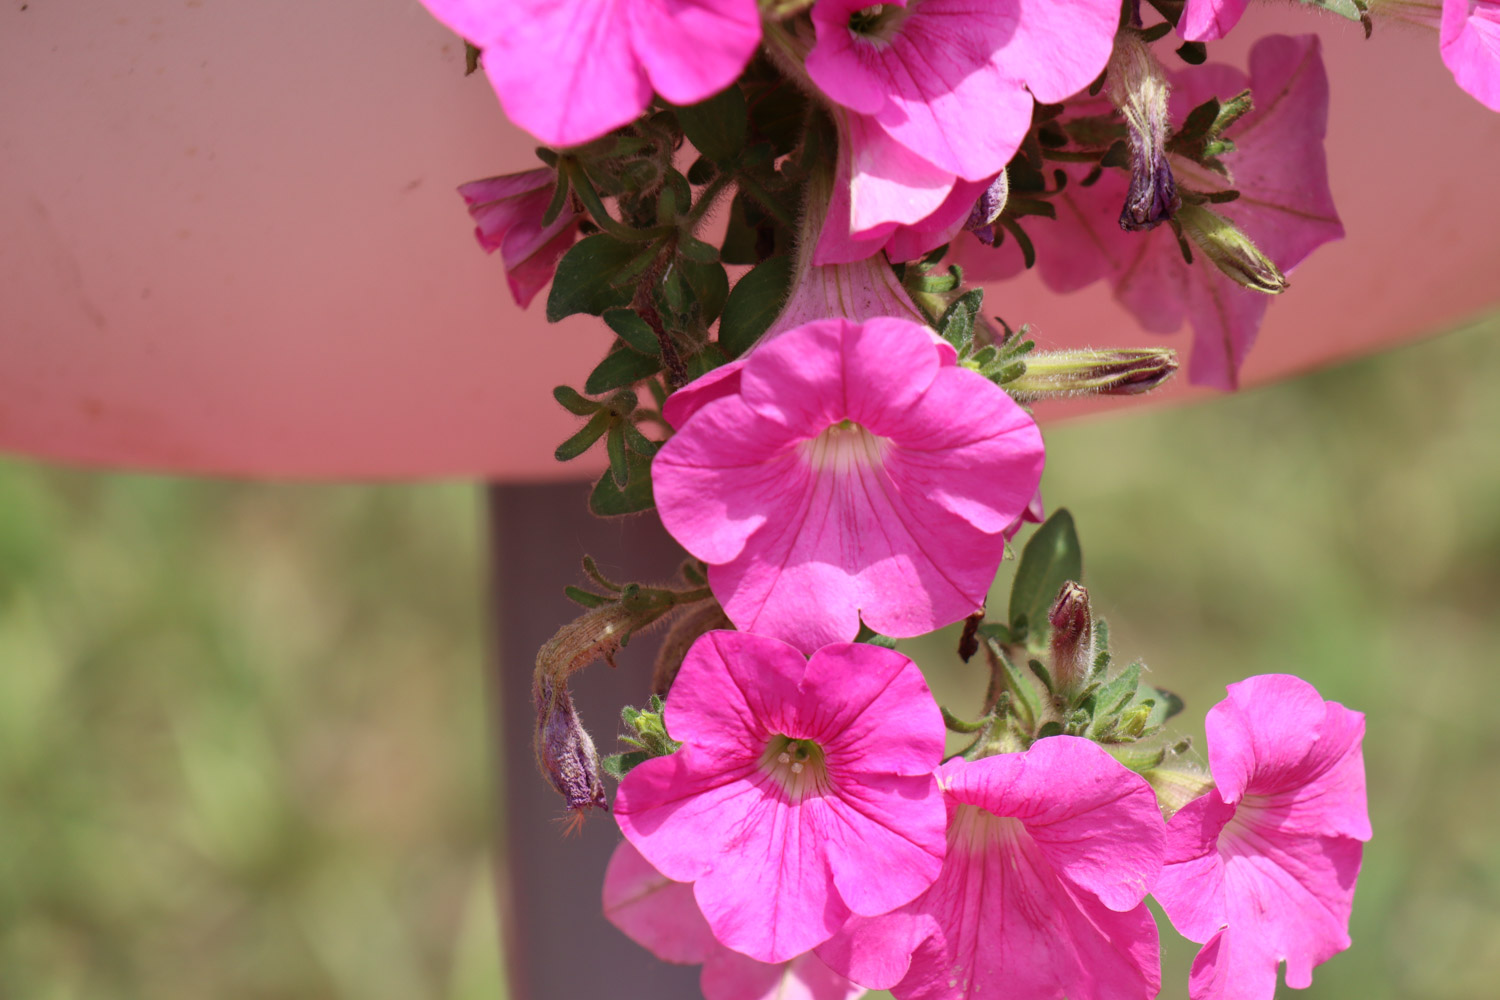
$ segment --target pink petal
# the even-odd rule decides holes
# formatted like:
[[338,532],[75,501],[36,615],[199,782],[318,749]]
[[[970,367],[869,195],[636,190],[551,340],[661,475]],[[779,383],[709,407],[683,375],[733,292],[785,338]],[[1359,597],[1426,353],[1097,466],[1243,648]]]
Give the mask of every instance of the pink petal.
[[697,639],[686,654],[667,702],[664,720],[671,738],[691,744],[695,750],[710,752],[726,763],[755,763],[764,751],[769,737],[779,732],[800,739],[803,733],[788,731],[802,728],[797,713],[805,698],[801,686],[810,663],[794,647],[768,636],[716,629]]
[[766,963],[784,962],[824,942],[851,916],[835,885],[825,854],[831,839],[841,834],[821,798],[808,798],[798,804],[770,795],[761,798],[753,808],[736,815],[729,836],[715,836],[719,846],[715,866],[695,883],[695,898],[721,944]]
[[719,846],[763,807],[767,796],[762,787],[768,779],[754,763],[736,768],[727,768],[709,755],[696,753],[690,744],[667,756],[650,759],[636,766],[620,784],[614,805],[615,818],[622,832],[647,860],[666,877],[689,882],[704,878],[722,858]]
[[705,964],[700,984],[706,1000],[854,1000],[866,991],[829,968],[810,952],[780,964],[765,964],[721,946]]
[[631,43],[655,90],[670,103],[682,105],[694,104],[716,94],[734,82],[757,49],[761,35],[759,11],[755,0],[634,0],[627,8]]
[[672,881],[661,874],[627,841],[622,841],[611,856],[603,885],[603,907],[605,916],[626,935],[664,961],[682,964],[694,964],[706,961],[721,949],[697,906],[690,883]]
[[662,414],[674,430],[680,429],[692,415],[708,403],[728,395],[737,395],[740,389],[739,374],[746,360],[742,357],[706,373],[670,395],[662,408]]
[[1364,716],[1334,702],[1325,702],[1311,684],[1290,675],[1262,675],[1228,686],[1229,697],[1209,711],[1206,721],[1211,772],[1221,795],[1230,803],[1253,796],[1258,807],[1273,812],[1281,829],[1299,833],[1349,836],[1363,840],[1370,837],[1361,742],[1364,730]]
[[1180,37],[1189,41],[1213,41],[1223,38],[1240,20],[1248,5],[1248,0],[1187,0],[1177,31]]
[[[535,245],[535,239],[528,228],[517,227],[508,234],[501,249],[507,272],[507,281],[514,300],[522,308],[528,307],[536,294],[552,280],[560,259],[575,242],[578,234],[578,219],[563,216],[537,235],[547,237],[540,245]],[[513,252],[511,242],[519,243],[520,249]]]
[[[911,224],[919,222],[940,208],[954,186],[956,176],[892,139],[872,118],[851,113],[846,116],[848,124],[850,232],[858,237],[887,224]],[[818,257],[816,263],[833,263]],[[844,156],[844,145],[841,140],[840,157]],[[841,191],[835,191],[835,199],[841,198]]]
[[993,182],[993,178],[976,181],[958,181],[943,204],[929,217],[914,225],[897,228],[885,246],[887,257],[894,262],[904,262],[919,259],[938,247],[950,242],[962,232],[977,200]]
[[1140,903],[1160,874],[1165,843],[1165,830],[1154,794],[1144,779],[1123,767],[1097,744],[1079,737],[1059,736],[1036,741],[1027,752],[987,758],[971,764],[957,759],[946,764],[939,775],[951,800],[979,806],[998,816],[1012,816],[1022,821],[1051,868],[1072,885],[1098,898],[1109,908],[1124,912]]
[[472,206],[512,199],[546,189],[551,190],[556,184],[556,173],[550,168],[542,167],[527,171],[481,179],[460,185],[457,190],[467,205]]
[[1228,920],[1224,892],[1224,867],[1219,852],[1219,838],[1224,826],[1234,816],[1235,806],[1225,803],[1217,791],[1211,789],[1178,810],[1167,826],[1165,865],[1152,893],[1166,910],[1172,923],[1185,937],[1198,942],[1207,941]]
[[827,645],[811,655],[798,695],[799,734],[791,734],[817,741],[829,755],[830,766],[851,774],[885,773],[929,778],[942,759],[947,735],[940,711],[919,668],[908,658],[897,651],[861,643]]
[[1059,102],[1087,88],[1104,69],[1111,54],[1119,16],[1119,10],[1107,0],[1060,0],[1039,4],[1012,1],[1013,9],[1019,7],[1019,18],[1014,32],[995,58],[1006,72],[1023,81],[1037,100],[1043,103]]
[[652,88],[628,40],[630,14],[625,0],[511,0],[495,6],[494,29],[486,36],[469,39],[483,48],[482,64],[510,119],[551,146],[568,146],[586,142],[636,118],[650,101]]
[[1500,3],[1495,0],[1444,0],[1440,30],[1440,50],[1444,63],[1450,70],[1459,86],[1491,110],[1500,111]]

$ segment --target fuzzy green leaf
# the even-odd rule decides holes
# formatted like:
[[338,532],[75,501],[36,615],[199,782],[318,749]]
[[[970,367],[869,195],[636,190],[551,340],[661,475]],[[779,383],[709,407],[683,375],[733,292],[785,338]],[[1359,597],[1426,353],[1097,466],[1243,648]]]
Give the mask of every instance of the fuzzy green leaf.
[[605,357],[590,374],[585,383],[585,391],[592,395],[599,395],[615,389],[625,388],[653,375],[661,369],[660,359],[646,355],[626,347],[620,346]]
[[719,327],[718,344],[733,359],[750,348],[770,326],[784,305],[791,281],[792,263],[788,255],[776,255],[764,261],[742,277],[729,294]]
[[597,233],[578,242],[560,260],[547,301],[546,317],[549,322],[557,322],[568,316],[580,313],[600,315],[607,309],[628,304],[635,289],[616,284],[620,275],[640,253],[640,245],[624,243],[605,233]]
[[602,517],[625,515],[651,509],[654,505],[650,472],[650,459],[632,452],[627,457],[628,484],[623,488],[618,485],[609,471],[605,472],[596,483],[589,499],[590,510],[595,514]]
[[1020,634],[1025,626],[1021,622],[1038,623],[1037,636],[1041,636],[1046,615],[1062,585],[1068,581],[1082,581],[1082,554],[1072,516],[1066,508],[1058,510],[1034,533],[1025,546],[1010,595],[1009,614],[1013,634]]
[[720,164],[732,161],[745,148],[749,126],[747,105],[743,94],[738,86],[732,86],[705,101],[676,109],[677,118],[688,140],[704,156]]
[[560,462],[566,462],[578,457],[587,451],[609,428],[613,415],[606,410],[599,410],[577,432],[557,447],[554,453],[555,459]]
[[645,355],[656,356],[660,355],[660,342],[649,324],[634,310],[626,308],[616,308],[605,311],[602,318],[609,327],[614,332],[632,348]]

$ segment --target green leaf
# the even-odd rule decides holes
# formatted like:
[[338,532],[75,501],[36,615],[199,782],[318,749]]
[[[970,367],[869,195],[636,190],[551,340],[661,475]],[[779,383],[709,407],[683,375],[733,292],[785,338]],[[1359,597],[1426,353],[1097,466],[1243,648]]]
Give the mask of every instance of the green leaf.
[[606,309],[627,304],[633,295],[634,288],[617,286],[615,282],[618,275],[640,252],[640,245],[624,243],[605,233],[599,233],[583,239],[568,250],[559,263],[547,301],[546,317],[549,322],[557,322],[568,316],[580,313],[600,316]]
[[877,646],[888,649],[895,649],[897,642],[895,638],[876,632],[867,625],[861,622],[859,631],[854,641]]
[[1127,667],[1120,675],[1108,681],[1098,688],[1093,697],[1096,716],[1105,716],[1117,713],[1123,709],[1135,699],[1140,680],[1141,667],[1138,661]]
[[631,420],[622,422],[625,443],[631,450],[645,457],[653,457],[662,444],[647,438]]
[[763,229],[769,228],[768,217],[749,199],[742,194],[737,194],[731,203],[725,235],[720,248],[720,258],[725,264],[752,265],[760,261],[760,235]]
[[561,385],[553,388],[553,397],[562,406],[578,416],[589,416],[601,409],[599,403],[588,399],[567,385]]
[[1148,729],[1162,725],[1182,711],[1184,707],[1183,699],[1171,692],[1143,683],[1138,688],[1138,697],[1141,704],[1152,703],[1152,710],[1147,722]]
[[783,307],[789,290],[792,274],[792,262],[789,255],[776,255],[764,261],[742,277],[729,294],[719,327],[718,344],[732,358],[737,357],[751,347],[769,327]]
[[655,374],[661,367],[661,360],[623,346],[618,346],[601,361],[590,374],[585,383],[585,392],[596,396],[616,389],[625,388]]
[[601,758],[600,763],[603,770],[608,774],[617,779],[622,779],[634,768],[652,757],[648,751],[638,750],[625,753],[609,755]]
[[704,324],[712,324],[720,315],[725,306],[729,291],[727,274],[723,266],[716,260],[705,262],[679,257],[677,261],[677,267],[697,301],[700,317]]
[[983,288],[974,288],[955,299],[945,310],[938,322],[937,329],[940,335],[954,347],[961,350],[971,343],[975,320],[982,308]]
[[565,597],[589,609],[601,607],[608,602],[608,598],[593,593],[573,585],[569,585],[564,588]]
[[1056,511],[1032,536],[1025,546],[1011,592],[1009,610],[1012,632],[1019,632],[1018,623],[1023,617],[1026,622],[1041,624],[1046,621],[1046,615],[1063,584],[1069,580],[1082,582],[1082,554],[1071,514],[1063,508]]
[[609,327],[614,332],[632,348],[643,354],[655,356],[660,355],[660,342],[652,329],[641,316],[632,309],[624,308],[617,308],[605,311],[602,318]]
[[651,459],[632,452],[627,457],[628,484],[623,488],[618,485],[609,471],[605,472],[596,483],[589,500],[590,511],[601,517],[625,515],[651,509],[654,505],[650,472]]
[[1301,0],[1305,5],[1317,7],[1331,12],[1352,21],[1359,22],[1365,18],[1365,12],[1356,0]]
[[745,148],[748,132],[748,113],[745,97],[736,84],[705,101],[676,109],[677,118],[689,142],[704,156],[718,163],[730,162]]
[[613,416],[609,411],[599,410],[578,431],[555,449],[555,459],[560,462],[566,462],[578,457],[587,451],[609,428]]
[[627,452],[624,433],[625,421],[615,421],[606,436],[606,449],[609,462],[609,471],[616,485],[624,488],[628,483],[629,472]]

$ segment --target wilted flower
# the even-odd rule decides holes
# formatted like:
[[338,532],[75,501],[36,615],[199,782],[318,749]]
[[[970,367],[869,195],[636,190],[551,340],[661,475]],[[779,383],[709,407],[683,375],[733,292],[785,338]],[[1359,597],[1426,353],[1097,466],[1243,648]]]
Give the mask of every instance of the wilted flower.
[[524,309],[535,296],[552,278],[560,259],[576,240],[581,216],[566,205],[551,224],[544,223],[544,217],[556,191],[556,175],[552,169],[545,167],[514,174],[502,175],[466,183],[458,188],[476,225],[475,238],[487,253],[500,252],[512,298]]

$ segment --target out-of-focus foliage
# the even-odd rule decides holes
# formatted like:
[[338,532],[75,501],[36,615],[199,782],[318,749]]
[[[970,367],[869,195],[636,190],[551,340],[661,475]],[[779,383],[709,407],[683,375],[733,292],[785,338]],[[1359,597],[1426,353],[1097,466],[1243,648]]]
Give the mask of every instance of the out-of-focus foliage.
[[[491,1000],[501,997],[485,865],[490,802],[480,666],[482,559],[477,493],[465,487],[333,487],[240,486],[52,471],[15,463],[0,466],[0,995],[30,1000],[389,999]],[[1185,408],[1080,422],[1051,429],[1045,498],[1073,510],[1084,546],[1086,582],[1122,659],[1146,658],[1150,682],[1182,694],[1189,708],[1175,721],[1194,737],[1225,683],[1257,672],[1292,671],[1369,717],[1366,748],[1375,831],[1354,909],[1354,949],[1322,967],[1305,998],[1462,1000],[1489,995],[1500,976],[1500,732],[1488,714],[1500,701],[1500,392],[1500,325],[1492,324],[1309,378]],[[956,635],[902,646],[925,665],[944,704],[970,715],[982,695],[983,667],[956,661]],[[1192,948],[1168,932],[1164,998],[1182,1000]],[[1004,609],[1013,561],[1002,572],[991,607]]]
[[0,466],[0,996],[29,1000],[201,1000],[206,997],[302,1000],[492,1000],[501,995],[486,855],[490,814],[478,600],[483,571],[478,504],[468,487],[390,488],[255,486],[77,473],[10,463]]

